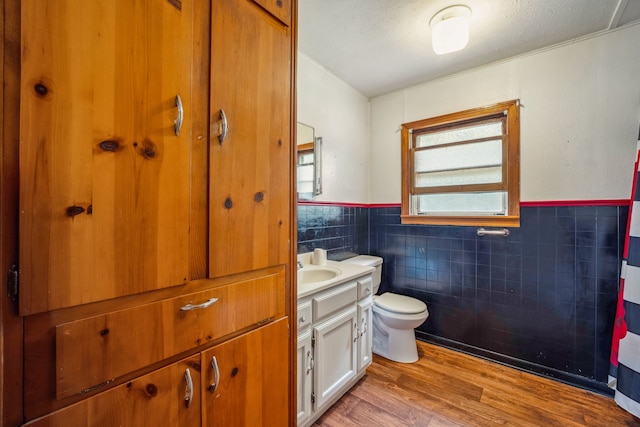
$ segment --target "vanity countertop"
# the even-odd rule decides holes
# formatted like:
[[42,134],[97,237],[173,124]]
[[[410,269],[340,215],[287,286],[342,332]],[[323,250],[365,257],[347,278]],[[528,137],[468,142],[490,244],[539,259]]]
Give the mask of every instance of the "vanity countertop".
[[302,262],[303,268],[316,269],[322,269],[324,266],[331,270],[338,270],[341,272],[334,277],[327,280],[317,281],[310,283],[306,283],[298,281],[297,291],[298,299],[303,298],[316,292],[330,288],[344,283],[375,271],[375,267],[366,266],[344,262],[340,262],[327,260],[326,265],[320,266],[309,264],[310,259],[299,255],[298,259]]

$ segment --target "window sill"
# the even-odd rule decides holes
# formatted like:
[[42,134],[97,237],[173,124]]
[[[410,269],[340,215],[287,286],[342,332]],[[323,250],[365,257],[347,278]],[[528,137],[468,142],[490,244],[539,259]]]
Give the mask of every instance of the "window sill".
[[427,216],[401,215],[401,224],[443,225],[466,226],[480,226],[503,227],[520,227],[520,216],[463,216],[459,217],[451,216]]

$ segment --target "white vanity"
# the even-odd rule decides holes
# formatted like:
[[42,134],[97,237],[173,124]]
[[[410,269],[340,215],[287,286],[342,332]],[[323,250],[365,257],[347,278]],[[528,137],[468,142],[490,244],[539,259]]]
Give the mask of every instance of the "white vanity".
[[375,268],[360,265],[329,261],[323,266],[310,266],[311,254],[303,254],[298,257],[303,267],[298,272],[298,301],[297,324],[298,328],[297,375],[297,426],[302,427],[310,426],[319,417],[363,376],[372,359],[372,336],[371,321],[372,299],[372,274]]

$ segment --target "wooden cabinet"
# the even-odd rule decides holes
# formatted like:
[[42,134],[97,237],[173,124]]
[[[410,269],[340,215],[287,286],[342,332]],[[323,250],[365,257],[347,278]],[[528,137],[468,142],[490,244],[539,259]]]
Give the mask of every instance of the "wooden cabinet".
[[87,399],[27,424],[30,427],[130,426],[193,426],[200,425],[201,411],[200,374],[200,357],[193,356],[113,388],[99,395]]
[[[39,425],[153,425],[288,425],[291,415],[294,342],[288,322],[295,304],[291,270],[294,213],[292,129],[294,89],[296,1],[288,0],[139,0],[35,1],[21,1],[20,222],[20,312],[24,327],[24,420]],[[196,391],[188,409],[184,401],[187,364]],[[219,364],[220,382],[216,392],[210,393],[213,356]]]
[[[138,370],[161,359],[166,359],[233,333],[284,316],[284,269],[252,279],[246,279],[209,289],[120,310],[60,323],[55,325],[56,358],[56,397],[62,399],[106,383],[110,380]],[[149,329],[150,323],[156,327]]]
[[372,274],[366,274],[361,277],[309,295],[299,300],[297,320],[298,325],[297,388],[297,426],[302,427],[310,426],[332,405],[364,375],[372,360],[372,331],[371,327],[372,293]]
[[287,426],[288,385],[281,379],[287,376],[287,364],[281,362],[288,358],[287,347],[281,345],[288,335],[288,319],[281,320],[237,337],[203,352],[122,384],[107,391],[29,423],[28,427],[121,426],[194,426],[198,425],[215,426]]
[[283,427],[288,425],[288,384],[283,380],[288,375],[288,364],[283,362],[289,359],[288,348],[281,344],[286,341],[288,334],[288,320],[284,319],[214,347],[202,353],[203,381],[202,387],[203,415],[202,426],[263,426]]
[[215,137],[210,142],[210,169],[216,173],[210,184],[209,212],[211,229],[209,243],[209,276],[215,277],[287,263],[290,247],[290,178],[289,174],[291,158],[291,29],[277,21],[258,6],[268,1],[253,2],[244,0],[214,1],[212,5],[211,73],[210,108]]
[[[192,86],[194,6],[192,1],[176,2],[153,0],[132,2],[128,0],[90,1],[59,0],[50,2],[22,0],[22,32],[20,182],[20,312],[25,315],[88,303],[187,283],[189,264],[190,97]],[[182,105],[184,121],[180,132],[176,131],[178,96]]]

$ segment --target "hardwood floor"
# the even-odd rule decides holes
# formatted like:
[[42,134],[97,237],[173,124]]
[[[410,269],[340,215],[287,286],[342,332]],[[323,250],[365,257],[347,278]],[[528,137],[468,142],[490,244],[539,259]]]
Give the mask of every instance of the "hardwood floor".
[[617,406],[613,399],[485,360],[418,341],[420,360],[414,364],[399,364],[375,355],[367,375],[316,422],[314,426],[338,426],[342,427],[359,426],[410,426],[433,427],[456,426],[571,426],[640,426],[639,420]]

